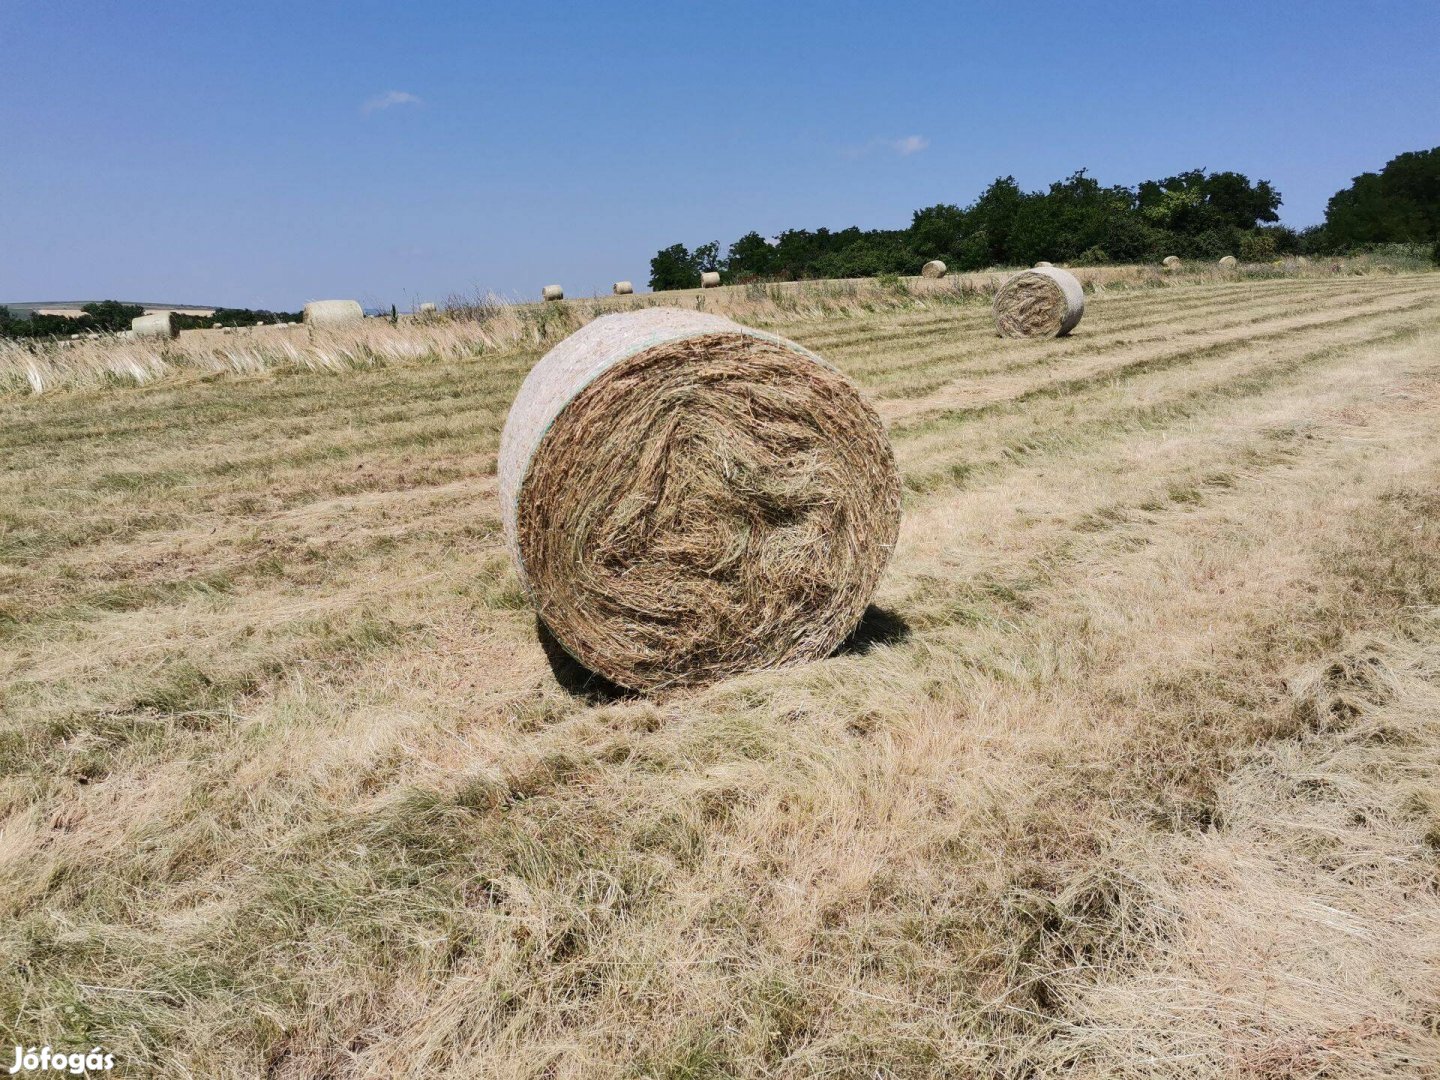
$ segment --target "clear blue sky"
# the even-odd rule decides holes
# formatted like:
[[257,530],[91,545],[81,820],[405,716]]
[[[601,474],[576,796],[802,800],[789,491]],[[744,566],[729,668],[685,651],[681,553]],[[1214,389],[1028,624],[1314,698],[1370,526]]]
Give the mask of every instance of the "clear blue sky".
[[0,4],[0,300],[115,298],[293,308],[314,297],[401,304],[479,289],[532,298],[549,281],[584,296],[625,277],[643,286],[656,249],[797,227],[904,227],[913,209],[938,202],[966,203],[999,174],[1036,189],[1083,166],[1104,183],[1131,183],[1202,165],[1271,180],[1284,194],[1283,220],[1298,227],[1318,221],[1332,192],[1400,152],[1440,145],[1440,0],[1387,3],[879,3],[461,3],[454,0],[378,3],[3,0]]

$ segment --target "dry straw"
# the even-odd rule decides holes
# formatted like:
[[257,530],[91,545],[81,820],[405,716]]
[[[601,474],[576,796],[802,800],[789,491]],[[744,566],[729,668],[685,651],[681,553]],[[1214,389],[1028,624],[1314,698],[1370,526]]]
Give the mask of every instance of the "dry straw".
[[1227,255],[1218,260],[1218,265],[1223,268],[1230,269],[1237,267],[1237,260],[1235,256],[1231,255]]
[[544,301],[558,301],[563,300],[564,296],[563,288],[557,284],[544,286],[542,293],[542,297]]
[[179,332],[171,312],[142,315],[133,319],[131,328],[133,336],[138,338],[171,340],[179,336]]
[[423,317],[434,317],[437,313],[437,305],[432,302],[426,302],[419,305],[418,314]]
[[944,277],[948,269],[945,263],[939,260],[932,260],[924,264],[921,271],[922,276],[928,278],[939,278]]
[[642,690],[706,683],[738,672],[824,658],[857,626],[896,541],[900,512],[900,484],[893,453],[878,417],[849,380],[824,360],[793,343],[713,314],[669,308],[649,308],[595,319],[556,346],[528,375],[507,418],[499,452],[499,491],[505,535],[521,579],[549,632],[583,665],[620,685]]
[[320,327],[331,327],[363,322],[364,313],[360,304],[353,300],[322,300],[309,302],[303,308],[303,320],[305,324]]
[[1013,275],[997,292],[993,306],[993,311],[998,333],[1004,337],[1029,337],[1062,336],[1071,332],[1079,322],[1084,312],[1084,293],[1080,282],[1068,270],[1052,267],[1038,267]]
[[701,274],[701,288],[712,288],[717,287],[721,284],[720,273],[713,271],[706,271]]
[[1180,258],[1174,255],[1168,255],[1162,261],[1162,265],[1166,270],[1171,271],[1179,270],[1182,266],[1182,262]]
[[629,281],[618,281],[613,284],[612,289],[613,294],[618,295],[628,295],[633,294],[633,284]]

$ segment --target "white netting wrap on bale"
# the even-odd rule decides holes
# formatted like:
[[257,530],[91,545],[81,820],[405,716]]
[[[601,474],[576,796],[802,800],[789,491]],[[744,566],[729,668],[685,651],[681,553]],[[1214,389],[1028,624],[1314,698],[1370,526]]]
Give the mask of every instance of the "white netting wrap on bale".
[[655,308],[597,318],[556,346],[528,375],[506,420],[499,454],[499,494],[505,535],[520,577],[541,619],[558,642],[583,665],[620,685],[643,690],[702,684],[734,673],[821,658],[833,652],[862,617],[897,538],[901,490],[892,450],[876,413],[840,371],[796,344],[716,315],[670,308]]
[[318,327],[340,326],[364,321],[364,311],[360,304],[353,300],[324,300],[307,303],[303,310],[303,322],[307,325]]
[[922,276],[928,278],[939,278],[944,277],[947,272],[947,266],[942,260],[932,260],[925,263],[921,271]]
[[619,281],[612,284],[612,293],[616,295],[628,295],[633,294],[633,284],[629,281]]
[[721,283],[720,273],[713,271],[707,271],[701,273],[701,288],[711,288],[718,287]]
[[997,292],[992,308],[998,333],[1005,337],[1029,337],[1062,336],[1071,332],[1081,319],[1085,305],[1083,288],[1077,278],[1066,270],[1053,267],[1038,267],[1018,273],[1006,281]]
[[174,315],[169,312],[142,315],[133,319],[131,329],[133,336],[139,338],[159,339],[170,340],[178,337],[179,331],[175,324]]

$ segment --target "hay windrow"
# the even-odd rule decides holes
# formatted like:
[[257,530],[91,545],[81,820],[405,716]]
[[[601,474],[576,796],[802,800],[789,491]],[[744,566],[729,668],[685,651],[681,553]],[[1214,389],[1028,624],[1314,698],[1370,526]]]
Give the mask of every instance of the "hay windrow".
[[702,684],[734,673],[823,658],[858,624],[899,533],[900,485],[893,454],[877,415],[842,374],[798,346],[712,315],[666,308],[598,319],[553,350],[526,381],[502,436],[500,487],[507,538],[537,612],[558,641],[586,667],[623,686],[644,690]]
[[1069,333],[1079,322],[1084,312],[1084,293],[1079,281],[1067,271],[1052,267],[1039,267],[1014,275],[996,293],[993,310],[997,331],[1002,337],[1029,337],[1062,336]]

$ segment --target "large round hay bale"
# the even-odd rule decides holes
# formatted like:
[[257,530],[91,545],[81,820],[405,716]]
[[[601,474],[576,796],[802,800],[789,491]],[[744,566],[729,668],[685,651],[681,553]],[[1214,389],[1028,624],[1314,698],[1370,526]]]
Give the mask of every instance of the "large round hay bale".
[[718,287],[721,283],[720,273],[713,271],[706,271],[701,274],[701,289]]
[[563,288],[557,284],[545,286],[542,291],[542,299],[547,302],[563,300],[564,296]]
[[321,300],[308,303],[304,305],[302,317],[305,324],[320,327],[342,326],[363,321],[364,311],[360,304],[353,300]]
[[652,308],[597,318],[553,348],[525,379],[506,421],[499,450],[499,492],[504,532],[521,581],[548,631],[579,663],[622,686],[643,690],[702,684],[739,672],[824,658],[857,626],[897,538],[901,491],[894,456],[879,418],[848,379],[818,356],[786,340],[704,312]]
[[948,269],[946,264],[940,260],[932,260],[925,263],[922,268],[921,273],[922,277],[931,278],[941,278],[945,276]]
[[1232,269],[1236,267],[1238,261],[1234,255],[1228,255],[1218,259],[1218,264],[1221,268],[1228,269]]
[[1162,261],[1162,266],[1167,270],[1172,271],[1180,269],[1182,265],[1181,259],[1174,255],[1167,255]]
[[171,340],[178,337],[179,333],[172,311],[142,315],[133,319],[131,327],[132,335],[137,338],[147,338]]
[[629,281],[618,281],[613,284],[612,289],[613,294],[618,295],[629,295],[633,294],[633,284]]
[[997,292],[993,306],[997,331],[1003,337],[1029,337],[1062,336],[1071,332],[1079,322],[1084,312],[1084,293],[1080,282],[1067,270],[1053,267],[1042,267],[1019,272],[1006,281]]

